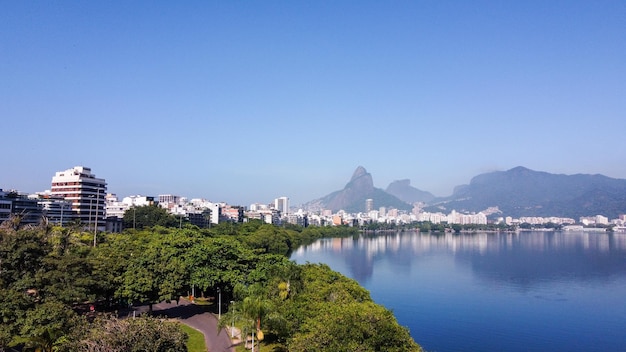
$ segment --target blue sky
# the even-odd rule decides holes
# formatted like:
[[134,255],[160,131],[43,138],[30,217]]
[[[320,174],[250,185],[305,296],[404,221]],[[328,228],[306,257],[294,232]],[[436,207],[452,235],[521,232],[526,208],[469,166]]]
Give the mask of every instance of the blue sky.
[[520,166],[555,173],[598,173],[626,179],[626,1],[427,1],[200,1],[196,2],[84,1],[7,1],[0,3],[0,118],[2,122],[0,188],[32,192],[49,189],[53,173],[79,165],[91,167],[96,176],[107,179],[109,191],[121,196],[175,194],[245,205],[287,195],[296,204],[317,198],[344,187],[359,164],[371,172],[376,187],[385,188],[394,180],[409,178],[413,186],[444,197],[479,173]]

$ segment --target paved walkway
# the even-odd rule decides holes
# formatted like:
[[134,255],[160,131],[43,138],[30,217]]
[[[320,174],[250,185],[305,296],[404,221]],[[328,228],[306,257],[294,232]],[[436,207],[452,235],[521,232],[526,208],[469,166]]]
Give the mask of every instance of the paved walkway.
[[[174,318],[198,330],[204,334],[206,346],[210,352],[235,352],[234,344],[230,337],[229,333],[226,328],[219,331],[217,318],[212,314],[204,311],[202,307],[192,304],[187,300],[181,299],[178,304],[176,302],[168,303],[163,302],[153,305],[153,316],[165,316],[169,318]],[[148,305],[134,308],[138,314],[148,312]]]

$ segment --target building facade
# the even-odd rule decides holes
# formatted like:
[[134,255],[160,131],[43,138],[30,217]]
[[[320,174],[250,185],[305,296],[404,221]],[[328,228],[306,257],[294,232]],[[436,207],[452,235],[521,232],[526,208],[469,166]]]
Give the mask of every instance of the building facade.
[[373,199],[366,199],[365,204],[365,212],[369,212],[373,210],[374,208],[374,204]]
[[5,192],[0,188],[0,223],[9,219],[13,216],[18,216],[20,225],[37,225],[42,221],[43,211],[41,206],[36,199],[30,198],[28,195],[19,193],[16,191]]
[[43,214],[47,219],[48,223],[60,226],[66,226],[72,219],[72,204],[68,201],[62,198],[42,197],[40,196],[38,203],[42,208]]
[[62,198],[71,204],[71,216],[72,220],[77,221],[89,228],[105,231],[105,211],[106,183],[104,179],[98,178],[92,173],[90,168],[82,166],[73,167],[75,168],[57,172],[52,179],[51,196],[57,198]]
[[276,198],[274,201],[274,208],[282,214],[280,215],[285,215],[289,214],[289,198],[284,196],[282,197]]

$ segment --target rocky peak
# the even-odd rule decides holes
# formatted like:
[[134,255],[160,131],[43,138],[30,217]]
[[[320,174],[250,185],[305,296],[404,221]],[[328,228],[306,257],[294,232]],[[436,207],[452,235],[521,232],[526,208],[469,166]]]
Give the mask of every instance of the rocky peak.
[[361,166],[358,166],[356,170],[354,172],[352,176],[351,181],[353,181],[356,179],[368,174],[365,168]]
[[392,195],[387,193],[383,190],[374,187],[372,175],[368,173],[364,167],[358,166],[354,172],[351,179],[342,190],[334,192],[322,198],[308,203],[318,209],[318,207],[335,211],[343,209],[349,212],[361,212],[365,210],[366,199],[373,199],[374,203],[377,207],[390,207],[405,210],[410,210],[411,206]]
[[364,167],[358,166],[349,182],[345,187],[344,190],[348,190],[351,189],[358,193],[362,194],[371,192],[374,188],[372,176],[368,173]]

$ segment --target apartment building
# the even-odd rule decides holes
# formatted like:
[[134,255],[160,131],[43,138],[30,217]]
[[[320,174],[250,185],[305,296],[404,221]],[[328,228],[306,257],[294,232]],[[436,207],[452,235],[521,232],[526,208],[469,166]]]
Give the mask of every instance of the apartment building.
[[11,215],[19,216],[20,224],[25,225],[38,225],[42,219],[43,213],[41,205],[39,205],[37,199],[30,198],[28,195],[19,193],[13,190],[6,192],[0,189],[0,223],[10,219]]
[[75,166],[74,168],[57,172],[52,179],[51,196],[57,198],[62,198],[71,203],[71,218],[85,225],[89,228],[97,229],[103,231],[105,228],[105,200],[107,187],[104,179],[95,177],[90,168],[82,166]]
[[281,215],[285,215],[289,214],[289,198],[284,196],[282,197],[276,198],[274,201],[274,209],[275,209],[281,213]]

